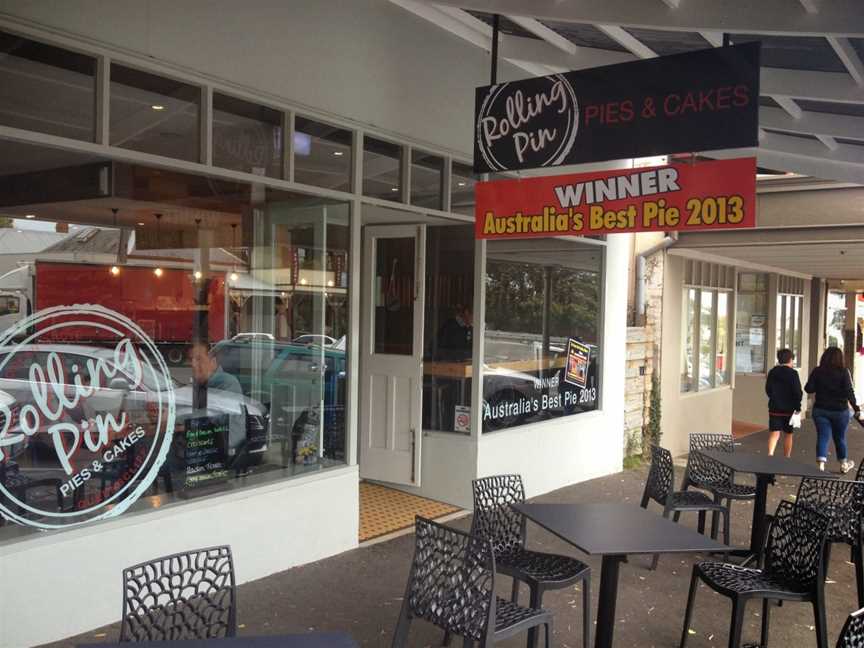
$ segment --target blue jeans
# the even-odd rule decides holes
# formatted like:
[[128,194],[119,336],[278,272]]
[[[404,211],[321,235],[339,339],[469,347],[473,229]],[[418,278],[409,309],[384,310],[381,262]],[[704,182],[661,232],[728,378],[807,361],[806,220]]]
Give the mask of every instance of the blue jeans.
[[846,431],[851,420],[851,410],[828,410],[815,407],[812,412],[813,419],[817,429],[817,461],[827,461],[829,439],[833,438],[838,460],[842,461],[847,458]]

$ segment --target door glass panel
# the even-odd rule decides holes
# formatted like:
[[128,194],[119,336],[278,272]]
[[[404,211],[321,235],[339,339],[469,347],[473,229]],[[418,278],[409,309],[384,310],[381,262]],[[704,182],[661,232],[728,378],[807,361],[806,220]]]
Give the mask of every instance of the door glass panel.
[[374,352],[378,354],[413,355],[415,267],[415,237],[403,237],[401,238],[382,238],[376,239],[374,302]]

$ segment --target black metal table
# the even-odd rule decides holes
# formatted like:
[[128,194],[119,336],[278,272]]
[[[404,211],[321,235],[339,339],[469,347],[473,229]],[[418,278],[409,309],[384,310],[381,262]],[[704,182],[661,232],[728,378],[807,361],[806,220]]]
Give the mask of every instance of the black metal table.
[[[358,644],[348,635],[341,633],[310,633],[312,634],[289,635],[256,636],[215,639],[156,641],[148,641],[135,643],[136,648],[358,648]],[[126,648],[131,644],[111,642],[112,643],[84,644],[80,645],[76,648]]]
[[[811,477],[834,478],[832,474],[820,471],[818,467],[778,455],[764,455],[746,452],[727,452],[715,450],[699,450],[701,454],[729,468],[734,472],[751,473],[756,475],[756,495],[754,503],[751,531],[750,547],[742,553],[748,561],[755,559],[761,553],[766,531],[765,520],[766,515],[768,486],[776,475],[796,477]],[[741,555],[739,550],[734,554]]]
[[639,507],[627,504],[561,504],[521,503],[513,508],[540,526],[587,554],[602,556],[602,560],[595,640],[595,648],[612,648],[619,570],[620,565],[629,554],[720,552],[728,550],[726,546],[710,538]]

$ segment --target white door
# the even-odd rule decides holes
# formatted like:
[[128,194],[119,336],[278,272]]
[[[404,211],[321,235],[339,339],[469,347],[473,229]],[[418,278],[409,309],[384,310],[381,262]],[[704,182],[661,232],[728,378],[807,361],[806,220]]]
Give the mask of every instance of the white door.
[[420,485],[421,417],[425,258],[425,226],[367,226],[364,230],[363,253],[363,325],[361,330],[360,437],[359,460],[361,477],[391,483]]

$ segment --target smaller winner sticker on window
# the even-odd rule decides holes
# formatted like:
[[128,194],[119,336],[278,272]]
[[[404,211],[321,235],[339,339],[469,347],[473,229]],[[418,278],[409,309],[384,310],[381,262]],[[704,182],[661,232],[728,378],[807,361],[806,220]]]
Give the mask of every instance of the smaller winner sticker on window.
[[565,375],[565,382],[584,389],[587,385],[588,370],[590,358],[590,347],[569,337],[567,351],[567,365]]

